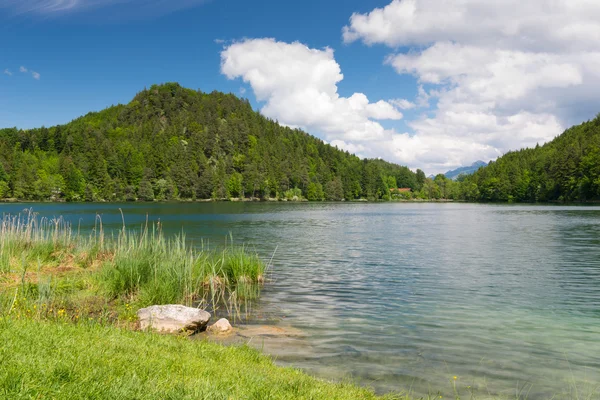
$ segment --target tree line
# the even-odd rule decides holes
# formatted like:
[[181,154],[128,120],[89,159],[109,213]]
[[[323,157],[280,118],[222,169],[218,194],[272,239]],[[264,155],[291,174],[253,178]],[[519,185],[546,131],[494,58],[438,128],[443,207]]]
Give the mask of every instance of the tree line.
[[534,148],[510,152],[471,175],[463,178],[460,183],[459,198],[470,201],[501,202],[583,202],[600,200],[600,114],[594,119],[570,128],[550,142]]
[[526,203],[547,202],[579,202],[600,201],[600,113],[596,118],[568,129],[553,140],[541,146],[509,152],[470,175],[460,176],[457,181],[453,181],[440,174],[431,179],[426,179],[421,190],[411,196],[423,199],[449,199],[474,202],[522,202]]
[[412,172],[409,168],[376,159],[363,159],[331,146],[301,130],[284,127],[254,111],[248,101],[220,92],[207,93],[184,88],[174,83],[153,86],[138,93],[130,103],[87,114],[65,125],[26,130],[11,128],[0,130],[0,197],[27,200],[82,201],[143,201],[189,199],[264,198],[321,200],[390,199],[390,188],[406,187],[418,192],[426,181],[423,171]]
[[[325,143],[301,130],[284,127],[254,111],[247,100],[219,92],[208,93],[184,88],[174,82],[142,90],[128,104],[113,106],[99,112],[93,112],[64,125],[26,130],[14,128],[0,129],[0,199],[71,201],[135,201],[244,198],[331,201],[364,199],[371,200],[443,199],[494,202],[600,201],[600,117],[569,129],[547,144],[508,153],[469,176],[463,176],[456,182],[441,174],[429,179],[421,169],[413,173],[409,168],[377,159],[363,159]],[[399,193],[395,188],[411,188]]]

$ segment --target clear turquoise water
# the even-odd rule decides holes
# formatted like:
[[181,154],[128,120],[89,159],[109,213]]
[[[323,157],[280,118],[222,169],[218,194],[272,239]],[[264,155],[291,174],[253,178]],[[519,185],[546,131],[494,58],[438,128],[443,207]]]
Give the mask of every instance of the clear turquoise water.
[[253,245],[265,259],[275,252],[271,278],[255,308],[255,321],[301,328],[306,337],[264,347],[282,364],[299,367],[326,378],[351,378],[382,392],[411,389],[415,394],[441,391],[445,395],[451,395],[453,375],[463,399],[473,389],[481,399],[488,393],[512,396],[522,390],[522,398],[600,398],[600,320],[600,207],[540,206],[508,206],[457,204],[400,204],[186,203],[176,204],[0,204],[1,213],[16,213],[29,206],[44,216],[63,216],[85,231],[93,227],[96,213],[101,214],[105,229],[121,227],[121,207],[129,228],[140,226],[145,220],[160,221],[169,233],[185,232],[189,241],[219,243],[230,232],[236,241]]

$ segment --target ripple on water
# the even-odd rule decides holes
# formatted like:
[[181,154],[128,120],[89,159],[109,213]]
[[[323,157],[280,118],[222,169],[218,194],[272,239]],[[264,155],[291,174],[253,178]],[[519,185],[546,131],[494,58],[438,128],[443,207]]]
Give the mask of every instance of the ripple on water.
[[[268,259],[274,253],[271,280],[253,310],[271,321],[302,330],[303,337],[258,336],[251,341],[276,357],[278,363],[300,367],[326,378],[353,378],[382,392],[412,388],[415,393],[425,393],[432,389],[450,395],[453,376],[457,376],[457,386],[465,396],[467,386],[481,393],[515,394],[516,388],[523,388],[529,399],[544,399],[558,392],[560,398],[574,398],[574,385],[580,398],[600,398],[600,392],[588,393],[600,380],[600,207],[510,206],[459,204],[187,204],[112,205],[108,204],[27,204],[46,216],[63,215],[85,228],[93,227],[96,212],[102,214],[105,229],[121,227],[119,207],[123,207],[128,226],[140,226],[149,214],[151,222],[160,219],[168,232],[186,232],[188,240],[198,243],[202,240],[215,244],[231,233],[237,243],[247,242]],[[24,205],[4,205],[3,212],[20,212]]]

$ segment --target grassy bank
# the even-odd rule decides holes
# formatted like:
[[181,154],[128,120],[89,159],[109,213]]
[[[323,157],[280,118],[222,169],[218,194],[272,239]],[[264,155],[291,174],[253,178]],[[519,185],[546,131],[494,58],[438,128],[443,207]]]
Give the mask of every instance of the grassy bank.
[[99,219],[95,229],[90,234],[80,234],[64,221],[41,219],[30,213],[20,216],[4,216],[0,223],[0,361],[0,398],[125,399],[377,399],[371,391],[347,384],[335,384],[319,380],[294,369],[276,367],[269,358],[245,346],[226,346],[200,341],[191,341],[181,336],[165,336],[135,330],[136,309],[152,304],[177,303],[189,305],[220,300],[239,301],[257,294],[256,289],[263,282],[267,266],[255,253],[246,248],[233,246],[230,242],[218,250],[189,246],[183,236],[165,238],[159,226],[147,227],[135,232],[124,229],[106,234]]
[[371,391],[350,385],[328,383],[311,377],[295,369],[276,367],[269,358],[248,347],[227,347],[212,343],[186,340],[185,338],[130,331],[83,321],[76,324],[69,323],[27,320],[3,319],[0,323],[0,389],[0,398],[121,399],[358,399],[377,399]]
[[219,304],[234,308],[248,298],[256,296],[266,273],[266,264],[253,252],[246,248],[227,244],[216,251],[201,245],[197,247],[190,246],[183,235],[166,238],[159,225],[146,226],[137,231],[129,231],[124,227],[119,231],[106,233],[99,218],[94,230],[88,234],[79,234],[63,219],[49,220],[30,214],[15,216],[4,216],[0,222],[0,312],[17,317],[56,318],[59,312],[75,319],[87,317],[114,321],[134,319],[134,309],[148,305],[173,303],[189,305],[201,303],[215,307]]

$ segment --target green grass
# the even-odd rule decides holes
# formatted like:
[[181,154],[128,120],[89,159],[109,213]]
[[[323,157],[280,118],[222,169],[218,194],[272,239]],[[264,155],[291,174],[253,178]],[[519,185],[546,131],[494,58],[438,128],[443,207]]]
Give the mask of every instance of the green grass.
[[84,321],[76,324],[43,321],[4,319],[0,325],[0,398],[9,399],[33,398],[88,399],[343,399],[378,399],[371,391],[348,384],[333,384],[313,378],[295,369],[278,367],[267,357],[248,347],[222,346],[217,344],[170,336],[131,331]]
[[[43,307],[48,310],[64,309],[71,315],[107,315],[130,314],[118,306],[132,305],[138,308],[153,304],[177,303],[191,306],[199,303],[208,304],[214,309],[224,305],[228,311],[239,309],[239,303],[258,296],[266,272],[266,265],[256,254],[245,247],[234,246],[231,240],[218,250],[204,247],[194,248],[187,243],[184,235],[166,237],[158,225],[145,227],[140,231],[129,231],[124,228],[106,235],[99,218],[94,229],[90,234],[74,234],[70,225],[61,219],[48,220],[31,213],[16,216],[5,215],[0,221],[0,298],[0,312],[11,312],[26,316],[35,304],[38,311]],[[20,300],[16,305],[9,300],[13,297]]]
[[[410,394],[392,394],[377,396],[372,390],[349,383],[333,383],[316,378],[296,369],[276,366],[270,358],[247,346],[225,346],[201,340],[191,340],[184,336],[174,336],[127,330],[110,325],[99,324],[94,320],[81,320],[73,324],[67,317],[53,321],[0,317],[0,399],[211,399],[349,399],[412,400]],[[449,397],[432,394],[419,399],[440,399],[527,399],[529,393],[520,391],[513,396],[477,395],[466,390],[460,395],[455,381],[450,378],[455,394]],[[586,400],[598,398],[596,392],[581,392],[575,388],[568,393],[547,397],[556,400]]]

